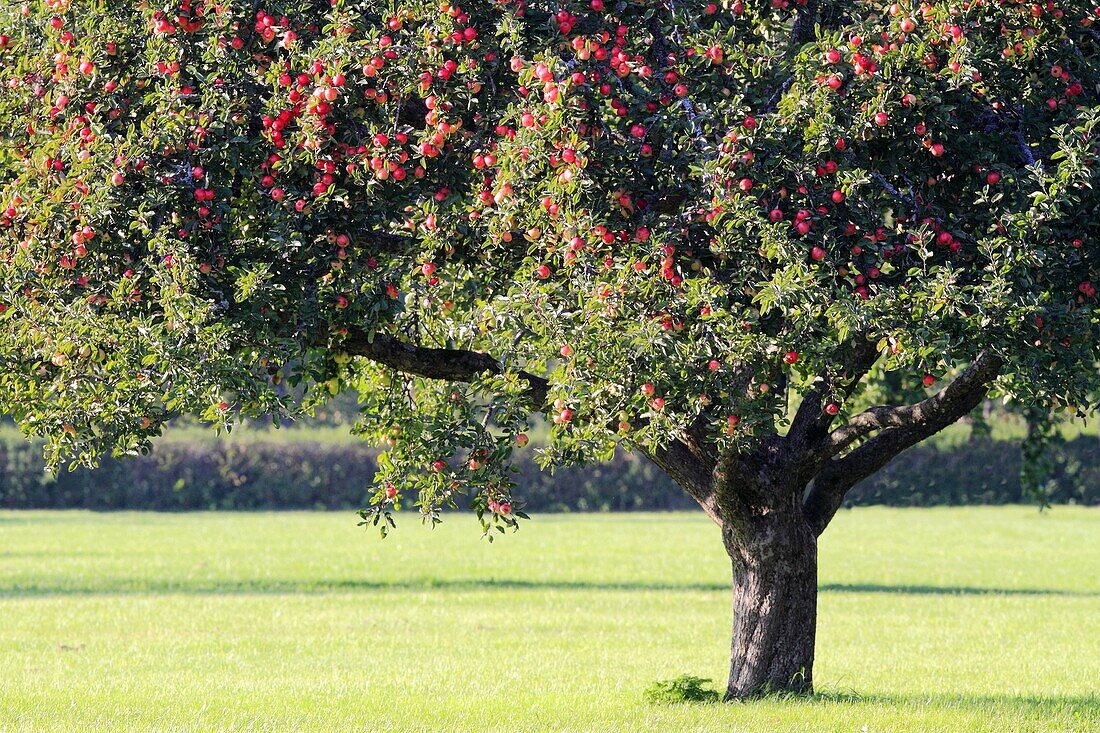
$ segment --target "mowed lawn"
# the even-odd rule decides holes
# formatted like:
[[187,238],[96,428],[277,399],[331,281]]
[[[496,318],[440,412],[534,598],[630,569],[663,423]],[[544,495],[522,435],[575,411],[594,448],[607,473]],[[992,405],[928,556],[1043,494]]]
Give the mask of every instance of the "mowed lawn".
[[1100,731],[1100,510],[1060,507],[1041,514],[1032,507],[917,510],[861,509],[841,513],[822,539],[816,697],[723,705],[650,705],[642,694],[653,681],[688,673],[724,681],[730,630],[729,568],[716,531],[701,514],[539,515],[518,533],[488,544],[470,518],[455,515],[432,531],[409,515],[386,541],[358,527],[353,513],[177,514],[0,511],[0,730],[724,731]]

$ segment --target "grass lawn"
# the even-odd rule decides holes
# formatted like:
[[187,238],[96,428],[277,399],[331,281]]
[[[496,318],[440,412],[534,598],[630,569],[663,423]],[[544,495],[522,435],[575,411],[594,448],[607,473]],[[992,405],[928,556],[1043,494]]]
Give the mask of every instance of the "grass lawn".
[[1100,510],[1060,507],[1043,514],[1026,507],[954,509],[862,509],[841,513],[823,538],[816,698],[723,705],[650,705],[642,693],[653,681],[688,673],[723,681],[730,630],[729,569],[716,531],[701,514],[538,516],[518,534],[488,545],[468,517],[454,517],[432,532],[410,517],[385,541],[356,527],[353,513],[192,514],[0,512],[0,731],[210,730],[527,731],[990,731],[1100,731]]

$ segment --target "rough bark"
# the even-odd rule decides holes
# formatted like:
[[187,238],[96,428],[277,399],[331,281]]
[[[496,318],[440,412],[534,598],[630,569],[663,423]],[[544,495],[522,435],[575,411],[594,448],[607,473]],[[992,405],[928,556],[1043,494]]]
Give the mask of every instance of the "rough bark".
[[731,651],[731,664],[726,696],[727,700],[742,699],[775,692],[811,693],[816,630],[817,564],[816,537],[797,515],[785,516],[772,514],[752,520],[752,536],[726,534],[726,545],[733,564],[734,586],[734,627]]
[[658,447],[646,452],[647,457],[670,477],[696,501],[709,517],[721,526],[722,522],[722,512],[713,489],[714,484],[710,465],[705,456],[692,449],[686,441],[674,440],[666,446]]

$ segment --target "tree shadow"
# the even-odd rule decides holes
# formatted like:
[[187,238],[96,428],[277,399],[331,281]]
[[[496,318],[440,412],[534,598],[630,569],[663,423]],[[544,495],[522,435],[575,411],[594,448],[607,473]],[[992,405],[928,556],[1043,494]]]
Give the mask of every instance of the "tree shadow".
[[[651,692],[655,688],[675,691],[675,684],[683,680],[706,683],[711,681],[685,675],[678,679],[660,683],[645,693],[650,702],[669,703],[692,702],[696,704],[746,706],[771,703],[794,706],[849,708],[868,707],[878,710],[891,709],[905,716],[934,712],[979,713],[993,721],[1003,718],[1052,721],[1069,719],[1087,725],[1080,730],[1099,730],[1092,723],[1100,722],[1100,693],[1074,694],[952,693],[948,692],[898,693],[875,692],[863,693],[852,690],[830,690],[807,693],[776,692],[730,701],[715,699],[689,699],[667,694],[655,699]],[[707,686],[704,691],[716,696],[720,693]]]
[[1100,597],[1100,591],[1090,591],[1066,589],[1019,588],[1008,588],[961,586],[901,585],[891,585],[862,583],[850,584],[832,583],[819,586],[819,592],[870,593],[878,593],[912,595],[958,595],[962,596],[983,595],[1032,596]]
[[64,553],[51,549],[38,550],[0,551],[0,561],[6,560],[47,558],[51,560],[70,559],[84,559],[92,557],[102,557],[107,558],[116,557],[116,554],[108,551],[90,551],[84,550],[74,553]]
[[926,709],[1004,712],[1016,711],[1032,716],[1049,716],[1069,714],[1083,721],[1100,717],[1100,693],[1049,695],[1019,694],[915,693],[860,693],[856,691],[822,691],[801,698],[808,704],[914,707]]
[[[359,579],[283,579],[261,578],[167,581],[101,577],[92,582],[80,585],[66,583],[0,584],[0,598],[51,596],[172,595],[310,595],[314,594],[402,591],[469,592],[503,590],[527,590],[609,592],[730,592],[730,585],[718,583],[672,583],[556,580],[552,579],[493,578],[442,579],[433,577],[383,580]],[[989,588],[961,586],[850,584],[826,584],[819,587],[822,593],[879,593],[905,595],[945,595],[969,596],[980,595],[1023,596],[1100,597],[1100,592],[1028,588]]]

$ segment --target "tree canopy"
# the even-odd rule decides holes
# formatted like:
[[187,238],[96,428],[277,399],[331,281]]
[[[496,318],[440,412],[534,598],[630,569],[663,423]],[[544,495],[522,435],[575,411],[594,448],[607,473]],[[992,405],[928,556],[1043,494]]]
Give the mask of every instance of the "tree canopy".
[[[800,447],[804,482],[848,484],[966,413],[991,389],[1022,404],[1085,413],[1099,398],[1100,110],[1100,8],[1088,0],[883,2],[808,0],[569,0],[158,2],[53,0],[0,6],[0,406],[32,433],[48,437],[51,454],[89,460],[104,450],[141,451],[169,417],[188,412],[222,425],[235,415],[293,410],[286,382],[306,385],[313,400],[354,387],[363,401],[361,431],[391,446],[378,477],[377,512],[411,496],[430,518],[462,492],[491,520],[514,524],[507,461],[536,411],[554,422],[547,465],[595,459],[622,445],[647,452],[707,506],[702,473],[737,473],[741,455],[765,456],[780,438]],[[915,398],[909,405],[866,408],[887,380]],[[817,494],[822,524],[840,502],[836,491]]]

